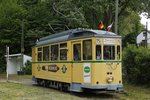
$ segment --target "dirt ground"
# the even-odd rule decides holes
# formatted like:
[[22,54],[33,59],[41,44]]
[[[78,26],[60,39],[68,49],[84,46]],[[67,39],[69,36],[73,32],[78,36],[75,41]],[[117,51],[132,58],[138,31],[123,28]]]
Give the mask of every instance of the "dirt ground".
[[7,82],[8,81],[9,82],[18,83],[30,85],[35,84],[35,82],[33,82],[31,76],[30,77],[28,76],[24,76],[20,75],[22,76],[15,75],[11,75],[7,78],[9,79],[7,81],[6,75],[0,75],[0,82]]
[[10,79],[12,80],[9,79],[8,81],[5,79],[0,79],[0,82],[7,82],[18,83],[30,85],[35,84],[31,79],[24,79],[14,80]]

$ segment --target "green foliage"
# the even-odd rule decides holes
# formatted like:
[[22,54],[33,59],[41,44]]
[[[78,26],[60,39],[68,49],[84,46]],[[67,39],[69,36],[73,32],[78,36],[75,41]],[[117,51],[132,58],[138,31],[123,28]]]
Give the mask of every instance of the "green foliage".
[[139,34],[143,28],[143,27],[140,23],[140,18],[137,13],[133,11],[130,9],[129,11],[128,9],[127,15],[124,15],[127,17],[121,16],[119,22],[119,26],[120,30],[119,28],[119,33],[124,37],[129,34],[131,34],[136,33],[134,34]]
[[5,68],[6,64],[5,66],[6,61],[5,59],[6,59],[2,53],[2,51],[0,51],[0,59],[1,63],[0,68],[0,73],[6,73],[6,66]]
[[123,56],[123,64],[124,72],[124,76],[127,76],[125,77],[128,81],[128,82],[140,84],[149,84],[150,82],[150,77],[149,72],[150,74],[149,70],[150,72],[150,49],[142,48],[144,47],[137,48],[137,47],[133,45],[130,45],[124,49]]
[[[0,58],[0,67],[4,72],[6,68],[1,68],[6,65],[5,60],[4,53],[5,55],[5,47],[7,44],[10,48],[10,53],[20,53],[21,37],[22,29],[21,25],[23,21],[24,23],[24,38],[25,50],[25,54],[30,55],[31,55],[31,47],[35,45],[35,41],[40,38],[44,36],[46,36],[50,34],[53,34],[59,31],[63,31],[68,29],[78,28],[78,27],[98,29],[98,25],[101,20],[104,24],[106,29],[113,21],[114,23],[115,16],[115,0],[0,0],[0,44],[1,48],[0,53],[1,57]],[[140,33],[143,28],[140,23],[139,12],[141,12],[145,11],[149,12],[149,0],[144,0],[139,2],[139,0],[120,0],[119,3],[119,24],[118,33],[123,37],[125,42],[124,45],[126,46],[127,43],[131,44],[135,43],[135,38],[138,33]],[[114,31],[114,27],[115,23],[113,26],[112,31]]]
[[26,75],[31,75],[32,73],[31,74],[32,70],[32,66],[30,61],[27,61],[25,64],[25,66],[23,70]]
[[142,0],[141,4],[142,2],[141,7],[141,13],[144,12],[148,13],[146,15],[148,19],[150,16],[150,1],[148,0]]

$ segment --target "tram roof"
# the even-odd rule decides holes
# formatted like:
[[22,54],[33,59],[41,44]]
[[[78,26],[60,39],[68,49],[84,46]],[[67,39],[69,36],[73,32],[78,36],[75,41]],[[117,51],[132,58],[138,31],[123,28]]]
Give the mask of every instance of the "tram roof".
[[65,31],[57,33],[41,38],[40,38],[38,42],[36,42],[36,46],[47,45],[45,44],[54,43],[61,42],[69,40],[73,40],[82,38],[95,37],[111,37],[109,38],[118,37],[122,37],[114,33],[109,31],[98,30],[88,29],[78,28],[76,29],[72,29]]

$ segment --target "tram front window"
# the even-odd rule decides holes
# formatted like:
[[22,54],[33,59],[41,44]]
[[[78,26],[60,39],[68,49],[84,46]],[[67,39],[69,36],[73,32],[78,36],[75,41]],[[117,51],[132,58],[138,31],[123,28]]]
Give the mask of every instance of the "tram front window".
[[115,46],[104,46],[104,60],[114,60],[115,58]]
[[42,61],[42,48],[40,48],[42,47],[38,48],[38,58],[37,56],[38,60],[38,61]]

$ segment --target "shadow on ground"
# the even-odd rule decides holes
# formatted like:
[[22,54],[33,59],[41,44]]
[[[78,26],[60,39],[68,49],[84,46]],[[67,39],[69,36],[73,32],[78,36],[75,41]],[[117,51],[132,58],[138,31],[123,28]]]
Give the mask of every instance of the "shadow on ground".
[[98,92],[87,92],[89,93],[85,92],[81,92],[83,93],[71,93],[74,95],[80,97],[93,98],[97,99],[95,98],[99,99],[97,98],[106,99],[119,99],[119,97],[115,94],[117,93],[113,93],[105,92],[106,93]]
[[40,86],[36,84],[31,85],[37,87],[42,88],[46,88],[50,90],[50,91],[53,90],[51,91],[56,91],[61,93],[62,92],[64,94],[68,94],[76,97],[83,98],[87,98],[88,100],[92,100],[90,99],[95,100],[103,100],[103,99],[107,100],[111,100],[116,99],[114,100],[119,99],[120,99],[118,94],[120,93],[105,91],[99,91],[95,92],[89,91],[79,93],[77,92],[68,92],[70,91],[67,92],[58,90],[58,89],[51,88],[45,87]]

